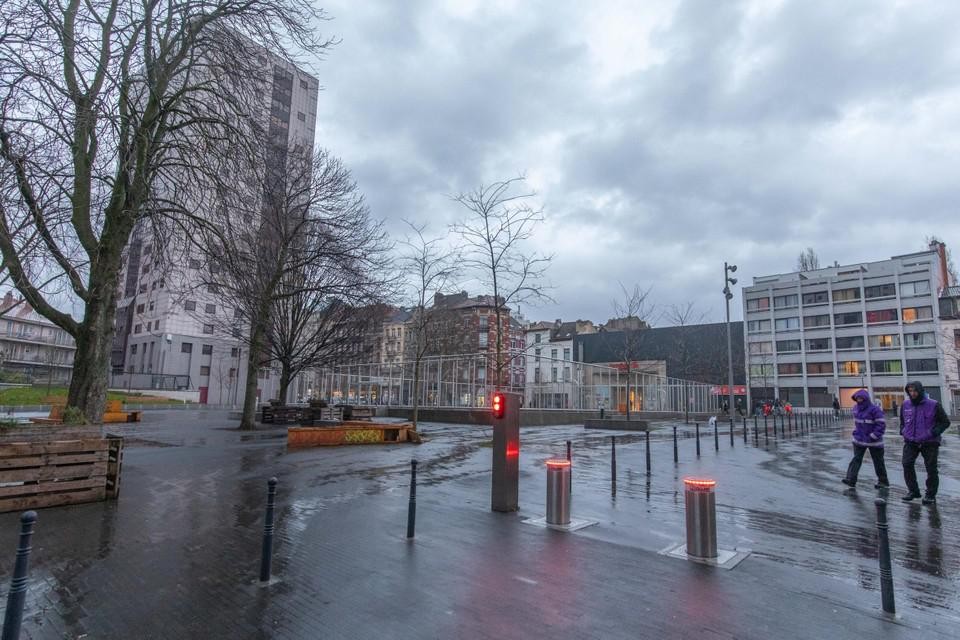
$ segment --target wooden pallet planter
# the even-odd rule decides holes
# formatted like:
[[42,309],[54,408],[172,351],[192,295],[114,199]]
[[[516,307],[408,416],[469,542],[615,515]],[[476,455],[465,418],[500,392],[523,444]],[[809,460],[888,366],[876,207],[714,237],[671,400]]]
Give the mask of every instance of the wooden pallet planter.
[[407,443],[421,443],[421,437],[414,429],[412,423],[381,423],[346,422],[333,426],[307,427],[288,427],[288,447],[302,447],[362,444]]
[[123,438],[111,436],[106,438],[83,438],[71,440],[50,440],[26,442],[0,442],[0,512],[16,511],[104,500],[118,497],[123,445]]

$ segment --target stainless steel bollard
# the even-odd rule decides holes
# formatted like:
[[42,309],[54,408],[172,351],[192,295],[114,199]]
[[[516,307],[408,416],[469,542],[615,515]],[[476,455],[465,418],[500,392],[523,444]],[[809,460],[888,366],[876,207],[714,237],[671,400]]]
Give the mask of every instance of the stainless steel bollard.
[[685,492],[687,555],[694,557],[710,559],[717,558],[716,508],[715,491],[716,481],[707,479],[684,478]]
[[547,469],[546,518],[547,524],[556,525],[568,525],[570,521],[570,484],[571,462],[564,459],[551,459],[546,462]]

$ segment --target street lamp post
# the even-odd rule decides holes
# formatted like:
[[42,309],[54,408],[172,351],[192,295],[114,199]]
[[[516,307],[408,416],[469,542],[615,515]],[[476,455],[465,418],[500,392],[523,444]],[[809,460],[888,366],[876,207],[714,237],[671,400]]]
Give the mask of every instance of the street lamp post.
[[734,297],[729,285],[736,285],[737,279],[729,275],[737,271],[737,266],[724,262],[724,279],[725,285],[723,291],[725,295],[726,309],[727,346],[728,364],[728,411],[730,416],[733,416],[734,403],[733,370],[732,347],[730,316],[730,300]]

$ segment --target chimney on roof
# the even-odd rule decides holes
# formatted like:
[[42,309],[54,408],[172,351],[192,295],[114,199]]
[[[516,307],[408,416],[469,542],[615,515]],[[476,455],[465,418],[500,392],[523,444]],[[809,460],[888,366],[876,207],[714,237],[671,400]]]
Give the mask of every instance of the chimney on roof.
[[3,301],[3,308],[11,306],[14,302],[12,291],[8,290],[5,295]]
[[941,279],[940,288],[944,288],[955,284],[950,281],[945,243],[935,239],[930,241],[929,249],[937,253],[939,265],[939,274]]

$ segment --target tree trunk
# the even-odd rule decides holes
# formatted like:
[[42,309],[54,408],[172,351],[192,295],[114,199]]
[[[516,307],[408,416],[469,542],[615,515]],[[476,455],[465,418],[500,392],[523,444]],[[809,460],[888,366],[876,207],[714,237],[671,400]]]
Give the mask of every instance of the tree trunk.
[[282,404],[287,404],[288,391],[292,377],[289,365],[286,363],[281,362],[280,384],[279,389],[278,397]]
[[417,357],[415,361],[413,388],[413,400],[412,419],[414,430],[416,430],[418,423],[419,401],[419,390],[420,378],[421,358]]
[[630,421],[631,401],[631,364],[629,360],[627,363],[626,395],[626,420]]
[[263,323],[257,317],[252,323],[250,340],[247,359],[247,374],[244,394],[243,409],[240,427],[241,430],[253,430],[256,426],[256,409],[258,374],[264,334]]
[[108,382],[108,374],[110,366],[116,304],[116,282],[101,283],[95,290],[91,285],[91,294],[86,306],[86,312],[76,337],[76,348],[70,385],[67,398],[67,406],[77,407],[81,410],[86,420],[91,423],[100,423],[104,412]]
[[495,311],[496,333],[496,379],[495,383],[498,390],[502,387],[502,355],[501,312],[499,303],[497,298],[495,298]]

